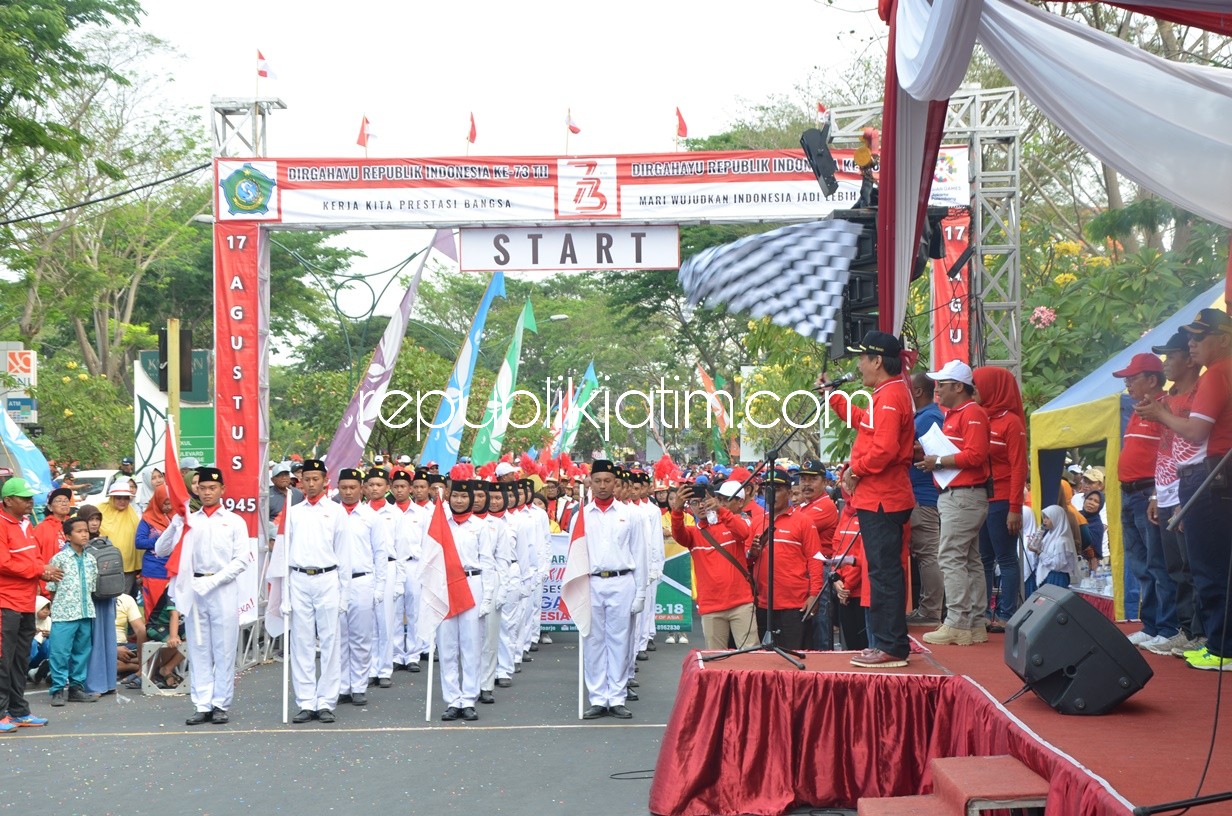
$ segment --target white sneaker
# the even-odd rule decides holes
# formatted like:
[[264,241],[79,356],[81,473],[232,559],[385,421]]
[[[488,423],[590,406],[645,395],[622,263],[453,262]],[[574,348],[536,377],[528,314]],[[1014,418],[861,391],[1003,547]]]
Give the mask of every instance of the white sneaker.
[[682,644],[688,644],[689,641],[686,635],[682,633],[678,638],[678,642]]
[[1135,646],[1139,645],[1148,640],[1153,638],[1143,630],[1139,630],[1128,637],[1129,642]]
[[1170,640],[1160,635],[1156,635],[1140,642],[1136,644],[1140,649],[1149,650],[1160,646]]
[[1173,649],[1188,643],[1188,640],[1182,632],[1169,638],[1163,638],[1162,642],[1158,643],[1148,643],[1143,645],[1144,648],[1156,654],[1165,655],[1171,655]]
[[669,634],[664,641],[668,644],[676,644],[676,638],[674,634]]

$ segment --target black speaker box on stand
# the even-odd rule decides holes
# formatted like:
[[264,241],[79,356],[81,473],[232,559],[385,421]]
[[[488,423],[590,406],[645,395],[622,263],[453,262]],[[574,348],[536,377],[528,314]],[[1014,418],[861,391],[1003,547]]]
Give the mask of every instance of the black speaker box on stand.
[[1145,686],[1154,674],[1139,651],[1116,626],[1090,604],[1070,590],[1052,585],[1043,585],[1023,604],[1006,625],[1004,655],[1006,663],[1040,699],[1061,713],[1092,715],[1106,713]]

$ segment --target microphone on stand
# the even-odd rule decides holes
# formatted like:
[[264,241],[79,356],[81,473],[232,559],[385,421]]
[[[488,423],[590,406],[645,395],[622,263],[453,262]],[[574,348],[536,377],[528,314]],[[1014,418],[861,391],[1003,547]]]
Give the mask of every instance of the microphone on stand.
[[860,377],[859,371],[847,373],[834,380],[829,381],[822,385],[817,386],[815,390],[819,392],[836,388],[840,386],[853,381]]

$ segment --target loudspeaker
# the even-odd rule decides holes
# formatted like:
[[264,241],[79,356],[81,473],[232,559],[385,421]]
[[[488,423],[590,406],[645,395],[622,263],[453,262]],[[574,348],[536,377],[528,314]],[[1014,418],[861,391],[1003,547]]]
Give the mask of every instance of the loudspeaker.
[[1068,589],[1044,584],[1024,603],[1006,625],[1004,653],[1006,665],[1025,682],[1039,698],[1062,714],[1096,715],[1106,713],[1141,689],[1153,677],[1153,672],[1137,648],[1103,615],[1090,604]]

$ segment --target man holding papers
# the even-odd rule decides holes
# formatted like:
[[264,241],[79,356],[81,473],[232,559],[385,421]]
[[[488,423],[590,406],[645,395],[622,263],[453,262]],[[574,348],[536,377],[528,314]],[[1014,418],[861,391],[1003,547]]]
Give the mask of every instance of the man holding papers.
[[936,394],[946,416],[939,435],[936,426],[919,439],[926,455],[915,466],[932,473],[939,489],[940,541],[938,560],[944,579],[946,602],[946,618],[939,628],[922,636],[925,642],[936,645],[966,645],[988,641],[984,622],[987,603],[982,561],[979,549],[979,533],[988,514],[990,473],[988,462],[990,442],[989,420],[986,412],[974,399],[973,369],[959,361],[950,361],[939,372],[929,372],[928,377],[936,382]]

